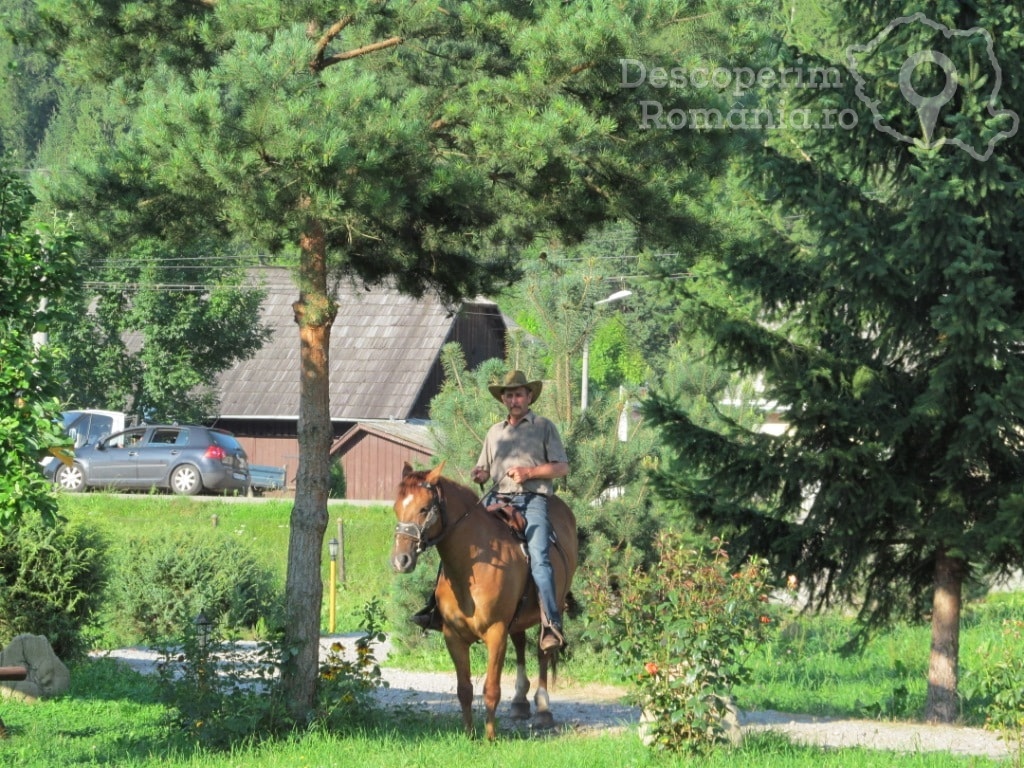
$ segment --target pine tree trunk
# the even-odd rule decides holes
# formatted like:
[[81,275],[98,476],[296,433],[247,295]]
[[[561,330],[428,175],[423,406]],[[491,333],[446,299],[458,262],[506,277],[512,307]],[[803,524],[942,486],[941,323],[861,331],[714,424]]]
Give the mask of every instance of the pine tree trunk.
[[954,723],[958,714],[957,698],[958,674],[959,633],[962,591],[962,586],[966,571],[966,565],[963,560],[949,556],[943,549],[938,555],[935,566],[935,588],[933,600],[931,653],[929,667],[926,718],[929,722],[942,723]]
[[322,601],[321,561],[324,536],[328,520],[329,454],[332,432],[329,407],[329,346],[331,329],[336,313],[335,301],[327,294],[327,269],[324,239],[320,227],[313,226],[302,242],[302,260],[300,268],[300,299],[292,305],[299,330],[301,349],[300,394],[298,430],[299,457],[295,501],[291,515],[285,601],[285,647],[295,654],[285,658],[282,670],[282,688],[288,710],[297,723],[304,723],[314,707],[318,672],[321,605]]

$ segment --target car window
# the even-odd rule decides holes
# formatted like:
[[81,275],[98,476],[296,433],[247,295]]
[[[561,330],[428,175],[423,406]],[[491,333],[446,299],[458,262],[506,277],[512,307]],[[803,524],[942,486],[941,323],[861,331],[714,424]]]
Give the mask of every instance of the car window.
[[127,431],[113,435],[102,442],[105,448],[121,448],[127,446],[133,446],[141,441],[145,433],[145,429],[138,429]]
[[150,439],[150,444],[171,445],[182,445],[187,443],[187,432],[176,428],[168,428],[164,429],[155,429]]
[[210,432],[211,441],[215,444],[229,451],[237,451],[241,450],[241,445],[233,436],[220,432]]
[[62,427],[66,430],[82,415],[82,411],[66,411],[62,413]]
[[93,415],[89,424],[86,436],[86,443],[93,443],[102,437],[110,434],[113,428],[113,420],[110,416],[97,415]]

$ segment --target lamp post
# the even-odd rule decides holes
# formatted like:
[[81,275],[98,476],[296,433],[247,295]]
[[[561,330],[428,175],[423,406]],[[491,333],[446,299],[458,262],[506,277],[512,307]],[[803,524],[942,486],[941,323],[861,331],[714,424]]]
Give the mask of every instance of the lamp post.
[[208,674],[211,670],[211,658],[209,646],[212,623],[202,610],[195,617],[194,622],[197,656],[193,661],[199,685],[205,688],[207,681]]
[[[581,397],[581,410],[586,410],[588,406],[589,361],[589,331],[584,337],[582,366]],[[626,298],[632,295],[632,291],[628,290],[621,290],[615,292],[603,299],[594,302],[595,307],[615,302]]]
[[328,543],[328,549],[330,557],[329,596],[329,633],[334,634],[336,629],[336,591],[337,569],[337,561],[339,550],[339,540],[333,537]]
[[205,653],[209,639],[211,627],[211,622],[201,610],[194,620],[195,629],[198,648],[201,653]]

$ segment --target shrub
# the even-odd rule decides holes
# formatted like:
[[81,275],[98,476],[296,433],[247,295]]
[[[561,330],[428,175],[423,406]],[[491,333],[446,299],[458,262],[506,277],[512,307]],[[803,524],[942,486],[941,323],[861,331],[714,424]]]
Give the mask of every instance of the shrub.
[[280,643],[261,642],[254,648],[229,642],[216,622],[201,626],[198,621],[185,625],[172,644],[163,648],[163,661],[158,667],[160,697],[168,706],[167,717],[187,744],[197,744],[208,748],[225,749],[245,739],[261,740],[275,737],[291,727],[279,681]]
[[18,634],[27,633],[46,636],[58,657],[68,660],[84,656],[89,647],[85,637],[101,604],[105,579],[108,571],[107,546],[99,534],[86,526],[58,523],[53,526],[26,516],[21,523],[6,533],[0,543],[0,636],[5,644]]
[[[228,748],[244,740],[258,741],[275,737],[293,728],[295,724],[288,713],[280,680],[280,660],[285,657],[280,635],[272,642],[261,642],[255,646],[228,642],[216,624],[204,628],[194,623],[186,627],[174,646],[165,648],[163,661],[158,670],[162,700],[169,705],[169,719],[188,742],[215,748]],[[373,648],[386,638],[381,628],[382,608],[379,600],[373,599],[363,607],[362,634],[355,642],[350,654],[340,641],[333,644],[319,670],[317,719],[330,727],[357,724],[364,721],[373,704],[370,694],[376,687],[386,686]]]
[[318,692],[321,716],[324,721],[338,724],[356,721],[371,705],[369,694],[378,687],[387,687],[388,683],[384,680],[374,646],[384,641],[386,636],[383,630],[384,609],[380,598],[373,598],[364,605],[359,627],[362,632],[354,641],[351,651],[340,641],[335,641],[329,648],[326,659],[321,662]]
[[411,616],[425,606],[437,583],[439,559],[436,549],[432,548],[420,554],[416,568],[412,573],[396,576],[391,582],[386,609],[386,622],[390,630],[392,643],[398,649],[412,651],[429,644],[428,634],[410,621]]
[[986,726],[1002,731],[1015,743],[1019,743],[1024,732],[1024,690],[1021,686],[1021,680],[1024,675],[1024,620],[1007,618],[1002,620],[1002,632],[997,642],[985,641],[978,649],[980,668],[966,672],[960,685],[960,693],[967,699],[973,699],[982,707],[986,717]]
[[144,539],[130,540],[118,551],[109,590],[111,602],[110,610],[122,633],[151,644],[159,644],[177,636],[202,612],[223,632],[256,627],[258,623],[276,625],[275,616],[267,614],[281,603],[274,592],[271,572],[259,562],[243,544],[225,536],[197,531],[176,531]]
[[592,616],[601,616],[605,642],[612,648],[625,677],[636,685],[635,699],[643,709],[651,742],[666,749],[702,751],[727,738],[725,726],[733,687],[747,679],[749,672],[744,662],[756,642],[763,640],[773,621],[767,611],[765,564],[751,561],[731,574],[727,554],[714,539],[709,550],[694,550],[685,546],[680,533],[664,532],[657,539],[657,564],[646,570],[637,569],[620,584],[618,593],[590,594]]
[[330,473],[328,497],[332,499],[345,499],[347,494],[347,483],[342,462],[339,459],[330,465]]

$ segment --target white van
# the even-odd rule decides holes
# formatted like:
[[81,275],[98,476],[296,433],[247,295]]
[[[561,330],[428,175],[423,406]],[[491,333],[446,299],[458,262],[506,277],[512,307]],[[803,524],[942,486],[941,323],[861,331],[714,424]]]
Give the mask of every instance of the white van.
[[86,409],[67,411],[63,412],[63,428],[65,433],[74,439],[74,447],[79,448],[85,445],[93,444],[105,436],[122,431],[127,427],[124,413],[102,410]]
[[[90,444],[94,444],[107,435],[122,431],[126,428],[126,416],[122,413],[113,411],[92,409],[62,411],[62,426],[63,432],[74,440],[74,449]],[[58,461],[54,456],[48,456],[41,461],[44,470],[51,462]]]

